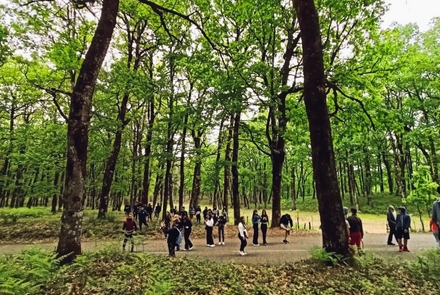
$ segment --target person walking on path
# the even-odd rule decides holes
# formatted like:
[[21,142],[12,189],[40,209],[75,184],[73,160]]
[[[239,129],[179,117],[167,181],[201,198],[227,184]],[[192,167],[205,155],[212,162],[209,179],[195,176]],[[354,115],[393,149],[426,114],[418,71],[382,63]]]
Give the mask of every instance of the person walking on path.
[[[397,215],[396,220],[396,236],[399,246],[399,252],[410,252],[407,246],[408,241],[410,238],[409,229],[411,224],[411,220],[410,216],[406,213],[406,208],[402,206],[402,207],[398,208],[400,209],[400,214]],[[403,242],[402,244],[402,240],[403,238]]]
[[184,248],[186,250],[191,250],[193,249],[193,245],[189,238],[192,231],[192,224],[191,219],[188,218],[188,216],[184,216],[181,222],[184,232],[184,239],[185,243]]
[[350,228],[350,245],[356,245],[359,251],[361,248],[361,244],[364,234],[363,227],[361,219],[357,216],[357,209],[352,207],[351,211],[352,215],[347,218]]
[[213,233],[214,219],[212,218],[212,214],[208,213],[207,218],[205,221],[206,240],[208,248],[209,247],[215,247],[214,241],[213,238]]
[[221,214],[218,219],[217,221],[218,231],[218,237],[219,241],[218,245],[225,245],[225,232],[226,216],[223,214]]
[[126,232],[124,232],[123,251],[125,251],[126,244],[128,240],[130,240],[131,246],[131,252],[135,251],[134,250],[134,244],[133,235],[137,229],[137,226],[135,221],[133,218],[132,214],[130,213],[126,218],[126,219],[123,224],[122,230]]
[[[290,235],[290,231],[293,226],[293,222],[290,215],[288,214],[284,214],[286,215],[281,216],[280,221],[280,227],[285,231],[283,243],[286,244],[288,243],[287,238],[288,235]],[[290,224],[290,228],[289,226]]]
[[396,213],[394,207],[391,205],[389,205],[387,215],[387,220],[389,228],[389,233],[387,243],[387,245],[395,245],[392,241],[393,237],[395,237],[396,229]]
[[178,243],[179,237],[181,233],[177,226],[178,222],[178,219],[172,219],[170,224],[171,228],[167,229],[168,228],[163,228],[164,233],[167,235],[167,243],[169,255],[171,257],[175,257],[175,253],[176,247],[179,247]]
[[266,238],[268,225],[269,220],[269,216],[267,214],[265,209],[262,210],[261,219],[261,227],[263,243],[263,246],[266,246],[267,244]]
[[440,246],[439,232],[439,228],[438,225],[434,222],[432,218],[430,220],[429,226],[430,224],[430,229],[433,233],[436,243],[437,244]]
[[254,209],[252,217],[253,233],[253,246],[259,246],[258,240],[259,232],[259,226],[261,218],[262,217],[258,215],[258,211]]
[[245,223],[244,216],[241,216],[240,218],[240,222],[238,225],[238,237],[240,241],[239,255],[243,256],[248,254],[245,252],[245,248],[247,245],[247,237],[248,239],[247,231],[245,227]]

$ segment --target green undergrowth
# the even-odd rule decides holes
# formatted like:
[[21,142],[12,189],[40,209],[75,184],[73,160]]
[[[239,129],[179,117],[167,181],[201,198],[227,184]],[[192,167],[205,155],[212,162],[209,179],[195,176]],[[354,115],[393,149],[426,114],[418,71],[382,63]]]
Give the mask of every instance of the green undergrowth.
[[38,295],[61,294],[122,294],[152,294],[156,295],[167,294],[332,294],[436,294],[440,288],[438,277],[440,250],[427,251],[415,261],[398,264],[387,264],[370,254],[357,257],[354,266],[345,266],[338,264],[332,267],[325,266],[322,259],[311,259],[293,264],[271,265],[251,265],[228,262],[215,263],[199,258],[172,258],[162,255],[124,253],[113,247],[109,247],[95,252],[88,252],[78,257],[74,263],[66,266],[59,266],[52,253],[34,249],[28,250],[19,255],[0,257],[0,294],[34,294]]

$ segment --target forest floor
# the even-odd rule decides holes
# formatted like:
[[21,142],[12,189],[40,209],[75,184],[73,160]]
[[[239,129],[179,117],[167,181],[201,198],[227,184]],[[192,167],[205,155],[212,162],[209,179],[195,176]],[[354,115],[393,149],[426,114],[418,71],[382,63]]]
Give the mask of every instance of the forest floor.
[[[267,246],[252,246],[252,239],[248,239],[248,245],[246,249],[248,254],[245,258],[238,255],[239,240],[235,238],[233,239],[227,239],[224,246],[217,245],[213,248],[207,247],[205,239],[198,238],[192,240],[195,248],[191,251],[181,251],[177,252],[177,256],[187,256],[198,257],[220,262],[224,262],[228,261],[246,264],[270,264],[272,265],[284,262],[295,262],[304,259],[310,258],[312,249],[321,246],[321,235],[318,233],[311,233],[304,235],[299,232],[288,236],[289,244],[282,244],[282,236],[269,236]],[[364,251],[368,251],[373,253],[384,260],[390,260],[396,262],[415,258],[426,249],[431,249],[436,247],[433,234],[411,233],[411,238],[408,246],[411,251],[410,253],[399,253],[396,246],[390,246],[386,245],[386,241],[387,235],[381,234],[370,234],[365,236],[364,241]],[[165,240],[142,240],[138,238],[136,241],[135,252],[143,252],[153,254],[158,254],[167,255],[167,246]],[[50,250],[55,250],[56,243],[34,243],[32,244],[6,244],[0,245],[0,254],[17,254],[30,247],[39,247]],[[83,251],[92,251],[100,249],[106,246],[115,245],[121,247],[122,240],[97,240],[93,241],[82,242]]]

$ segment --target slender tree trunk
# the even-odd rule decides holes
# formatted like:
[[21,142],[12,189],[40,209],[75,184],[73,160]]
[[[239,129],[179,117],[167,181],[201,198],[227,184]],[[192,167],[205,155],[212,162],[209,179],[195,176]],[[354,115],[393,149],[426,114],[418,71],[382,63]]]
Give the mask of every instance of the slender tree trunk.
[[234,225],[238,225],[240,221],[240,210],[239,187],[239,180],[238,163],[239,141],[239,128],[241,112],[239,109],[234,115],[233,133],[232,164],[231,168],[232,176],[232,203],[234,211]]
[[[184,196],[185,182],[185,161],[186,143],[187,127],[189,114],[187,113],[186,112],[184,119],[182,134],[181,145],[180,167],[179,168],[180,172],[179,197],[179,207],[180,209],[183,205]],[[195,207],[191,207],[190,205],[190,208],[197,208]]]
[[52,206],[51,211],[54,215],[56,213],[57,209],[58,191],[58,186],[59,178],[60,174],[59,171],[56,171],[55,173],[53,185],[54,187],[54,192],[52,198]]
[[296,0],[294,3],[300,26],[303,51],[304,77],[304,99],[309,125],[311,142],[313,169],[316,186],[322,230],[323,246],[327,252],[334,252],[345,256],[349,254],[348,240],[346,234],[346,225],[342,208],[342,202],[339,190],[335,164],[330,122],[328,115],[328,108],[326,102],[325,81],[321,37],[318,16],[313,0]]
[[291,173],[291,192],[292,206],[292,210],[296,210],[296,198],[297,200],[296,191],[296,185],[295,187],[296,182],[296,178],[295,169],[292,164]]
[[191,195],[190,203],[190,207],[195,208],[197,208],[199,201],[200,192],[201,184],[201,164],[202,166],[201,157],[201,138],[199,132],[196,130],[192,130],[192,134],[194,143],[194,147],[196,154],[196,159],[194,168],[192,188]]
[[224,173],[223,194],[223,199],[224,207],[228,208],[228,203],[229,196],[231,196],[230,192],[231,190],[231,143],[233,135],[233,120],[234,118],[231,114],[229,127],[228,129],[228,133],[225,151],[224,162],[225,160],[224,169]]
[[388,187],[391,195],[392,193],[393,195],[394,189],[393,183],[394,185],[393,178],[391,169],[391,165],[387,158],[387,156],[385,152],[382,152],[381,154],[383,162],[385,166],[387,173],[387,177]]
[[58,257],[64,257],[62,262],[66,263],[71,262],[77,255],[81,254],[81,235],[85,195],[85,183],[87,164],[88,130],[93,92],[101,66],[108,49],[116,22],[116,18],[119,4],[119,0],[103,0],[101,15],[94,35],[89,48],[82,65],[71,97],[69,117],[68,116],[67,149],[66,179],[63,204],[64,208],[61,220],[61,228],[59,236],[59,240],[56,252]]
[[220,124],[219,131],[217,146],[216,156],[215,169],[215,176],[214,195],[213,206],[219,205],[220,201],[220,179],[219,181],[220,173],[220,168],[221,150],[223,143],[223,129],[224,119],[222,119]]

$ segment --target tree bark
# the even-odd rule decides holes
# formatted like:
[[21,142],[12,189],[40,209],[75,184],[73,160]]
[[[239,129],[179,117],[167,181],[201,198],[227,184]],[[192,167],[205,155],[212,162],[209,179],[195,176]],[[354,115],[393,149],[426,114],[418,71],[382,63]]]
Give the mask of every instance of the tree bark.
[[238,225],[240,221],[240,210],[239,187],[239,181],[238,162],[239,140],[239,128],[241,112],[239,109],[234,115],[233,136],[232,160],[232,165],[231,169],[232,173],[232,203],[234,211],[234,225]]
[[85,182],[87,163],[88,135],[88,128],[90,120],[90,112],[92,100],[92,96],[99,72],[108,49],[116,22],[116,18],[119,5],[119,0],[104,0],[102,6],[101,15],[96,30],[85,58],[81,67],[80,72],[71,97],[70,108],[68,119],[67,146],[67,158],[64,196],[64,208],[61,219],[61,226],[58,244],[56,251],[58,257],[63,257],[63,263],[71,262],[77,255],[81,254],[81,234],[84,209],[85,191]]
[[345,256],[349,254],[348,240],[346,234],[346,225],[342,207],[342,203],[337,180],[331,129],[326,101],[325,82],[322,47],[318,15],[313,0],[296,0],[294,3],[301,31],[304,69],[304,99],[309,125],[311,143],[313,169],[318,201],[322,232],[323,246],[327,252],[334,252]]

